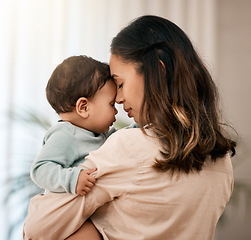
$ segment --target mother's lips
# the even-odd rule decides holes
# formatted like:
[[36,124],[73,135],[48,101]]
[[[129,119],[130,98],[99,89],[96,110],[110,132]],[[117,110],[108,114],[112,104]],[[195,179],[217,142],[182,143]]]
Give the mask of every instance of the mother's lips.
[[126,111],[128,115],[128,117],[132,117],[131,114],[131,110],[133,109],[129,108],[128,109],[124,109],[124,111]]

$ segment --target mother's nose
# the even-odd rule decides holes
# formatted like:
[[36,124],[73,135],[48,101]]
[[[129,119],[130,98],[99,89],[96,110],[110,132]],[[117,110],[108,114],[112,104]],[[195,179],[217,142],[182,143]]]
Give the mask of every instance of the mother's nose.
[[123,104],[124,100],[123,96],[120,91],[118,91],[116,97],[115,101],[116,101],[117,104]]

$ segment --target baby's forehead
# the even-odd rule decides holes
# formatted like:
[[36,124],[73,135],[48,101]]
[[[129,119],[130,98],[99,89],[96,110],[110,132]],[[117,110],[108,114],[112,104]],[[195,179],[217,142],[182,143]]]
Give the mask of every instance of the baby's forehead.
[[[117,84],[117,81],[113,78],[109,78],[111,79],[107,80],[106,85],[108,83],[109,84],[112,86]],[[112,84],[110,84],[110,83],[111,83]]]
[[116,92],[117,91],[117,87],[115,81],[113,79],[109,79],[109,81],[108,79],[102,88],[104,88],[108,90],[110,91],[108,92]]
[[117,84],[117,80],[114,76],[110,76],[112,77],[107,81],[111,81],[112,82],[116,85]]

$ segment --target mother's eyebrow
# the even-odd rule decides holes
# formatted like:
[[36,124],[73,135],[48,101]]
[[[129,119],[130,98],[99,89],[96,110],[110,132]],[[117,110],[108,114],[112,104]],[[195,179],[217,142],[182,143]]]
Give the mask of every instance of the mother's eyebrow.
[[116,78],[119,76],[115,74],[112,74],[111,77],[116,84],[117,80]]
[[119,76],[115,74],[112,74],[111,77],[114,78]]

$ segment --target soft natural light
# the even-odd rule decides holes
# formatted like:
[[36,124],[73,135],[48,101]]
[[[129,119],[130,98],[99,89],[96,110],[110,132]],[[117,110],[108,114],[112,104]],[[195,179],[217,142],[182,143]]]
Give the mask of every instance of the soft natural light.
[[[198,25],[198,13],[203,10],[205,14],[205,24],[214,24],[213,15],[214,1],[206,2],[203,8],[198,9],[196,0],[187,5],[186,1],[168,0],[170,1],[158,0],[154,1],[148,0],[84,0],[12,0],[6,1],[2,0],[0,10],[0,29],[1,33],[0,44],[0,79],[1,83],[0,106],[2,114],[1,123],[1,146],[2,146],[0,167],[2,183],[8,178],[21,176],[22,172],[28,173],[31,161],[39,150],[45,130],[33,123],[27,122],[30,114],[34,115],[39,119],[45,119],[54,123],[58,118],[47,102],[45,96],[45,86],[54,68],[66,58],[72,55],[79,55],[84,54],[105,62],[109,62],[109,47],[112,39],[121,28],[125,26],[133,19],[144,14],[154,14],[169,18],[190,32],[192,38],[200,50],[212,63],[214,59],[214,31],[211,26],[210,42],[203,28]],[[21,189],[14,198],[12,194],[8,200],[7,208],[1,209],[1,226],[5,226],[0,234],[0,239],[21,239],[21,231],[24,218],[22,215],[27,207],[27,200],[23,203],[19,201],[24,193]],[[132,122],[123,111],[121,106],[117,106],[119,113],[116,118],[128,124]],[[13,183],[5,184],[4,191],[13,191]],[[14,112],[17,116],[16,120],[7,117],[10,112]],[[183,13],[188,7],[187,18]],[[203,9],[212,9],[208,12]],[[21,185],[16,187],[21,188]]]
[[[208,67],[213,76],[217,76],[218,69],[217,48],[217,0],[105,0],[0,0],[0,104],[1,117],[0,121],[0,183],[2,187],[0,193],[0,222],[1,228],[0,239],[11,240],[17,240],[22,239],[22,229],[30,195],[30,189],[25,188],[31,162],[40,149],[45,130],[42,126],[41,122],[46,125],[46,120],[51,124],[57,121],[58,117],[48,104],[45,95],[45,88],[48,80],[54,68],[66,58],[73,55],[86,55],[105,62],[109,62],[110,50],[110,43],[118,31],[132,20],[142,15],[149,14],[158,15],[169,19],[181,27],[189,36],[198,52]],[[129,125],[133,120],[129,119],[121,106],[117,106],[119,112],[117,119]],[[33,185],[34,191],[38,191]],[[14,178],[14,182],[9,179]]]

